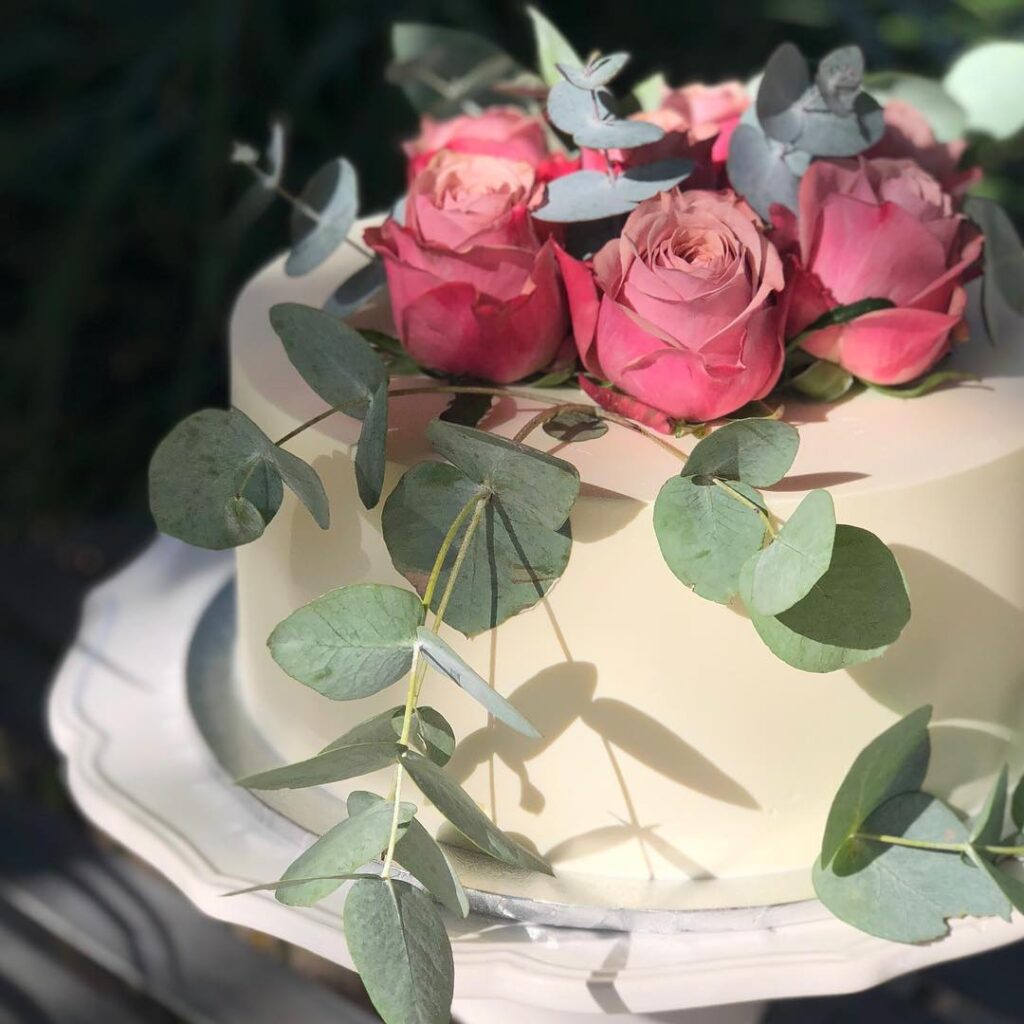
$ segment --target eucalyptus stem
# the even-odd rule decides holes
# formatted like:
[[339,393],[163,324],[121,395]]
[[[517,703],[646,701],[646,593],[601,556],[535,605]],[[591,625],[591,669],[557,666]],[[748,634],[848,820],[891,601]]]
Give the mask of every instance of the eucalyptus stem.
[[[422,598],[422,602],[425,608],[429,609],[434,595],[445,560],[459,530],[466,519],[473,511],[475,506],[480,500],[482,495],[476,494],[463,506],[449,528],[436,557]],[[454,577],[455,568],[450,579]]]
[[939,852],[957,853],[967,855],[972,849],[995,856],[1024,857],[1024,846],[976,845],[969,842],[955,843],[948,843],[909,839],[903,837],[881,834],[856,833],[856,838],[895,846]]
[[727,493],[736,501],[757,513],[763,521],[768,532],[773,539],[777,536],[778,531],[770,513],[738,491],[727,482],[715,476],[713,480],[715,485]]

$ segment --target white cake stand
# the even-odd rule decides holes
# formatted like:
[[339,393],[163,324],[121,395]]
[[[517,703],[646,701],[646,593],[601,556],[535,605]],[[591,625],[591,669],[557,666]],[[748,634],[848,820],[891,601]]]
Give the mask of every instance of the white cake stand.
[[[162,537],[117,576],[95,589],[86,602],[79,634],[58,672],[49,706],[51,733],[67,761],[68,783],[79,806],[94,822],[167,876],[206,914],[277,937],[344,966],[352,966],[339,927],[340,895],[308,910],[285,907],[266,892],[223,899],[228,891],[275,878],[310,840],[307,832],[235,785],[205,742],[186,698],[186,661],[193,633],[206,608],[232,576],[232,556],[199,551]],[[924,946],[903,946],[874,939],[819,914],[796,915],[793,923],[765,927],[752,912],[749,927],[664,934],[588,931],[525,924],[477,915],[450,925],[456,964],[456,1015],[466,1024],[567,1024],[606,1015],[614,1020],[691,1024],[755,1024],[766,1000],[860,990],[928,965],[994,948],[1024,937],[1024,918],[956,921],[947,940]]]

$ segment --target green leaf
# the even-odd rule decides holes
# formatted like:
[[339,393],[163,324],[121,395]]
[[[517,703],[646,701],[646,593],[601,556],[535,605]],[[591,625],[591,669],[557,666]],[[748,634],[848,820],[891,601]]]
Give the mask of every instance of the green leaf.
[[540,738],[540,734],[530,722],[512,705],[494,689],[444,641],[430,630],[420,626],[418,634],[422,654],[433,668],[450,679],[486,709],[490,714],[521,734],[531,738]]
[[[537,603],[566,569],[572,544],[567,523],[558,531],[526,518],[514,518],[500,499],[491,498],[470,544],[446,614],[446,622],[469,636],[489,629]],[[466,503],[485,491],[456,467],[432,461],[415,466],[405,473],[385,503],[382,516],[383,535],[396,568],[422,593],[449,527]],[[451,547],[431,607],[436,612],[447,578],[463,544],[464,532]]]
[[649,112],[659,109],[669,88],[667,81],[663,73],[657,72],[642,80],[634,86],[633,93],[642,111]]
[[429,706],[422,706],[415,709],[412,722],[413,734],[425,752],[428,758],[440,767],[448,763],[453,755],[456,743],[453,729],[441,713]]
[[798,337],[787,343],[787,348],[792,348],[803,337],[813,332],[849,322],[863,315],[885,309],[893,308],[895,304],[891,299],[869,297],[850,304],[836,306],[820,316],[804,329]]
[[[682,158],[671,158],[630,168],[612,178],[603,171],[582,170],[561,176],[547,184],[544,204],[530,211],[536,219],[549,222],[566,223],[588,222],[628,213],[644,200],[671,189],[689,176],[693,169],[693,162]],[[600,126],[575,133],[577,145],[593,148],[623,148],[651,143],[651,138],[635,128],[619,129],[614,126],[645,124],[638,121],[602,121]],[[590,95],[564,83],[567,88],[584,97]],[[605,138],[598,136],[597,132],[615,137]]]
[[939,142],[952,142],[962,137],[966,129],[966,111],[944,88],[940,82],[914,74],[895,71],[881,71],[868,74],[865,78],[865,86],[873,97],[883,105],[892,100],[897,100],[910,104],[926,118]]
[[754,487],[769,487],[779,482],[791,467],[799,445],[799,435],[795,428],[784,422],[759,418],[732,421],[720,427],[698,443],[689,456],[683,471],[686,477],[705,475],[741,481]]
[[452,778],[426,758],[407,749],[401,756],[401,761],[415,783],[441,814],[476,846],[485,853],[505,863],[526,869],[551,874],[551,869],[542,859],[524,849],[494,825],[471,798]]
[[[419,821],[413,818],[396,845],[394,857],[397,863],[408,871],[448,910],[463,918],[468,914],[469,906],[465,891],[444,851]],[[350,815],[358,813],[370,806],[384,803],[383,798],[371,793],[359,791],[350,794],[347,802]]]
[[916,790],[923,784],[930,758],[930,743],[928,728],[932,713],[931,706],[924,706],[907,715],[876,738],[858,755],[843,781],[833,801],[825,827],[820,855],[820,863],[827,866],[848,839],[862,829],[865,820],[881,805],[900,793]]
[[[281,888],[276,895],[278,901],[290,906],[310,906],[325,898],[338,888],[344,880],[325,876],[350,874],[380,856],[389,843],[395,808],[393,802],[380,800],[355,813],[350,809],[348,817],[330,829],[288,866],[280,881],[316,878],[324,879],[304,885]],[[415,804],[401,803],[398,820],[400,832],[404,832],[416,811]]]
[[998,322],[996,297],[1017,314],[1024,315],[1024,246],[1013,222],[1001,205],[993,201],[970,195],[964,205],[965,212],[983,233],[985,241],[983,252],[982,309],[986,326],[991,334],[991,326]]
[[1010,811],[1012,820],[1018,829],[1024,831],[1024,776],[1022,776],[1014,790],[1011,801]]
[[417,375],[423,372],[422,367],[411,358],[402,346],[399,339],[383,332],[367,328],[360,328],[359,333],[362,337],[371,347],[390,376]]
[[810,164],[810,156],[767,136],[759,124],[745,121],[738,125],[731,139],[727,161],[728,176],[734,187],[754,208],[766,222],[770,221],[772,204],[778,203],[795,212],[798,206],[798,193],[801,179]]
[[[846,840],[833,860],[825,866],[816,862],[813,878],[816,893],[833,915],[865,932],[891,941],[918,943],[940,938],[948,933],[947,919],[965,916],[1009,915],[1007,900],[987,875],[958,854],[893,846],[857,838]],[[966,829],[953,812],[940,801],[923,793],[904,792],[877,809],[864,823],[863,832],[927,841],[966,842]]]
[[[357,178],[354,167],[345,158],[337,158],[322,166],[305,186],[291,215],[291,229],[293,244],[285,263],[285,272],[290,276],[300,276],[309,273],[325,261],[346,239],[356,220],[359,204]],[[318,216],[314,220],[307,211],[314,211]]]
[[973,130],[985,132],[999,139],[1007,139],[1024,127],[1024,107],[1019,100],[1024,90],[1024,43],[1017,41],[998,41],[983,44],[968,51],[954,63],[943,80],[943,87],[966,112],[968,127]]
[[969,841],[976,846],[998,845],[1003,835],[1003,825],[1006,814],[1008,787],[1008,768],[1004,766],[997,778],[982,810],[972,824]]
[[386,274],[383,261],[380,257],[374,257],[353,273],[337,287],[322,307],[325,312],[342,319],[348,318],[358,311],[386,287]]
[[578,367],[574,364],[564,368],[545,373],[535,379],[527,379],[524,383],[533,388],[553,388],[565,385],[576,377],[578,372]]
[[[400,22],[392,26],[391,38],[394,61],[388,69],[388,79],[401,87],[410,103],[420,112],[439,117],[451,117],[462,113],[465,102],[470,99],[479,106],[508,103],[510,98],[495,90],[494,85],[518,76],[524,70],[509,55],[486,39],[469,32],[420,23]],[[446,84],[440,91],[437,86],[439,81]]]
[[326,882],[335,882],[339,884],[345,881],[354,881],[365,878],[374,879],[379,879],[379,874],[367,872],[355,872],[342,874],[290,879],[286,881],[280,879],[270,882],[260,883],[222,894],[226,897],[234,896],[263,891],[283,892],[294,889],[300,889],[311,884]]
[[425,615],[422,604],[412,591],[392,586],[373,584],[357,584],[330,591],[297,610],[275,628],[268,642],[274,660],[292,677],[333,700],[347,700],[370,696],[402,678],[409,670],[419,628]]
[[427,437],[436,450],[471,479],[494,494],[514,521],[532,521],[556,530],[566,522],[579,491],[579,472],[573,465],[526,445],[466,426],[434,420],[427,427]]
[[761,615],[778,615],[805,597],[830,567],[836,530],[835,512],[832,498],[826,490],[817,490],[809,492],[769,546],[755,556],[751,582],[751,603]]
[[569,410],[561,413],[543,423],[542,428],[548,435],[566,443],[579,442],[600,438],[608,432],[609,427],[606,420],[582,410]]
[[804,370],[792,378],[789,382],[790,386],[802,395],[814,401],[825,402],[834,402],[847,393],[854,383],[854,377],[837,364],[822,360],[816,360]]
[[760,615],[752,601],[753,560],[742,566],[739,592],[763,641],[781,660],[804,671],[827,672],[879,656],[900,635],[910,616],[910,604],[901,572],[892,552],[872,533],[852,526],[840,525],[836,530],[830,569],[817,581],[807,596],[778,616]]
[[247,788],[263,790],[296,789],[322,785],[368,774],[395,763],[401,750],[397,742],[366,742],[330,748],[309,759],[253,775],[239,780],[238,784]]
[[385,382],[374,392],[363,420],[354,463],[357,487],[361,502],[368,509],[374,508],[379,501],[383,486],[386,469],[386,446],[388,423],[388,388]]
[[[984,872],[1003,894],[1012,907],[1024,914],[1024,882],[1018,877],[1001,868],[972,848],[969,852],[970,859],[980,871]],[[1018,861],[1012,861],[1010,865],[1016,865]]]
[[410,884],[391,879],[377,881],[366,879],[354,882],[346,897],[344,912],[344,929],[350,953],[372,1003],[386,1024],[449,1024],[454,987],[454,967],[450,943],[443,921],[429,896]]
[[401,733],[404,706],[399,705],[372,716],[356,725],[322,749],[321,753],[342,747],[365,743],[389,743],[395,741]]
[[947,383],[963,381],[979,381],[978,375],[970,372],[946,370],[948,371],[937,371],[927,375],[913,384],[900,386],[886,386],[863,382],[871,391],[890,397],[907,399],[920,397],[933,391]]
[[536,46],[537,69],[546,85],[553,86],[562,81],[563,77],[556,66],[559,62],[580,67],[583,62],[572,46],[550,20],[534,6],[528,5],[526,10],[532,24]]
[[356,418],[363,419],[380,390],[387,385],[387,375],[379,358],[360,333],[340,319],[315,307],[294,303],[280,303],[271,307],[269,316],[272,327],[282,342],[289,359],[308,385],[330,405]]
[[283,496],[282,477],[308,507],[321,527],[327,528],[329,516],[326,495],[315,471],[301,460],[277,448],[257,426],[239,410],[206,409],[193,414],[174,427],[155,450],[149,469],[150,506],[157,527],[163,532],[200,547],[218,549],[234,547],[257,539],[277,512]]
[[[664,560],[674,574],[701,597],[726,604],[738,591],[740,570],[746,561],[762,549],[766,527],[762,514],[739,500],[708,477],[677,476],[670,479],[663,485],[655,503],[653,518],[655,532]],[[762,504],[759,493],[738,481],[730,486],[755,505]]]

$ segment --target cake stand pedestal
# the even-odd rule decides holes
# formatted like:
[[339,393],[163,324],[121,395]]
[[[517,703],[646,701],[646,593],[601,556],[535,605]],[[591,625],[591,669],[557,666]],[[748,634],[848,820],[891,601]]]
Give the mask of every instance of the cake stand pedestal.
[[[187,697],[186,684],[193,635],[207,608],[232,580],[232,556],[194,550],[162,537],[117,576],[95,589],[86,601],[79,633],[57,675],[49,704],[50,730],[67,763],[68,784],[79,806],[96,824],[163,873],[206,914],[275,936],[341,965],[352,966],[338,924],[342,892],[310,909],[289,908],[264,891],[225,899],[224,893],[275,878],[310,840],[308,832],[237,786],[209,747]],[[864,935],[831,918],[816,915],[766,929],[752,911],[749,927],[658,934],[583,930],[530,924],[475,914],[449,923],[456,965],[456,1014],[467,1024],[568,1024],[596,1019],[673,1024],[755,1024],[766,1000],[860,990],[931,964],[984,951],[1024,937],[1024,918],[957,921],[948,939],[921,947],[896,945]]]

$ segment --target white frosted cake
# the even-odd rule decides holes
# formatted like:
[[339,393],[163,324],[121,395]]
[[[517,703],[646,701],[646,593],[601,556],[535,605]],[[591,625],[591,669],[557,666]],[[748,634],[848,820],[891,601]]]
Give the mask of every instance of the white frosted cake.
[[[739,607],[722,608],[687,591],[666,567],[651,525],[652,505],[660,487],[679,468],[673,457],[622,429],[570,446],[538,432],[532,442],[577,465],[583,486],[573,514],[574,545],[568,569],[546,599],[473,641],[445,626],[446,640],[538,727],[540,741],[514,734],[439,676],[429,676],[422,700],[443,712],[460,740],[449,770],[496,823],[548,858],[557,873],[637,879],[738,878],[793,874],[807,891],[829,804],[857,752],[899,717],[927,702],[935,706],[932,790],[971,810],[1004,761],[1019,769],[1024,753],[1024,405],[1024,347],[972,341],[956,358],[982,378],[910,401],[865,392],[835,405],[788,406],[785,417],[800,428],[801,448],[783,487],[770,492],[773,509],[784,519],[813,487],[829,488],[841,521],[873,531],[894,550],[914,604],[911,624],[884,658],[822,676],[792,669],[764,647]],[[379,511],[367,512],[357,497],[351,463],[358,424],[334,415],[288,444],[320,473],[330,498],[332,525],[322,532],[290,493],[260,542],[238,548],[238,667],[247,708],[283,761],[306,759],[367,715],[397,703],[393,691],[355,702],[333,702],[293,681],[274,663],[265,643],[273,627],[295,609],[332,588],[367,581],[403,585],[381,536]],[[281,437],[325,408],[292,367],[267,318],[270,306],[288,300],[320,307],[335,285],[358,268],[360,256],[345,246],[306,278],[288,278],[279,259],[258,274],[240,296],[231,323],[232,402],[271,437]],[[423,431],[447,400],[435,395],[391,399],[385,496],[409,464],[432,455]],[[502,397],[481,426],[508,437],[542,406]],[[387,789],[390,774],[334,786],[334,790]],[[359,325],[387,326],[388,310],[381,305],[360,315]],[[423,822],[436,828],[442,820],[419,800]]]

